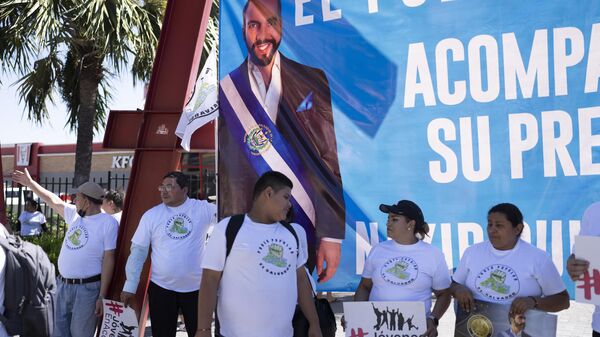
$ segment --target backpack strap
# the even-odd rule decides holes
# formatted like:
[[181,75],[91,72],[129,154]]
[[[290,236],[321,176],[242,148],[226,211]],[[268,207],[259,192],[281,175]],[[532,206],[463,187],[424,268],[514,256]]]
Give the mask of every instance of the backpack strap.
[[[228,223],[225,234],[226,238],[226,258],[230,255],[235,239],[243,223],[245,216],[245,214],[232,215]],[[290,232],[293,236],[296,242],[297,246],[297,250],[296,255],[299,256],[299,240],[296,232],[290,223],[283,221],[279,223]]]
[[228,257],[231,251],[233,244],[238,233],[243,223],[245,216],[245,214],[232,215],[228,223],[225,234],[226,238],[226,257]]
[[290,232],[293,236],[295,240],[297,245],[297,250],[296,255],[297,259],[299,255],[299,248],[300,250],[299,244],[299,240],[296,232],[292,226],[289,222],[288,222],[283,221],[279,223]]

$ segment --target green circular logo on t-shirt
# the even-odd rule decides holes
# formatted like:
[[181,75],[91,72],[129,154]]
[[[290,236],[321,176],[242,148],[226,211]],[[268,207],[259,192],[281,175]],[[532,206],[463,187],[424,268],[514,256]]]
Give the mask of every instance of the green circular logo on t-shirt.
[[167,222],[165,229],[166,235],[171,238],[177,240],[183,239],[187,237],[191,234],[193,227],[192,221],[190,217],[183,213],[172,216]]
[[75,250],[79,249],[83,247],[87,244],[89,236],[88,231],[85,227],[81,226],[74,226],[70,227],[65,236],[64,242],[67,248],[72,249],[70,250]]
[[261,256],[259,264],[262,270],[272,275],[278,276],[286,273],[290,270],[291,266],[290,262],[285,257],[285,251],[288,251],[289,255],[295,254],[293,249],[285,240],[279,239],[269,239],[262,242],[259,246],[257,252]]
[[418,266],[414,259],[407,257],[396,257],[391,259],[390,259],[381,267],[380,274],[383,279],[389,283],[396,285],[401,285],[401,286],[410,284],[415,281],[419,273]]
[[520,287],[520,283],[516,272],[511,267],[500,264],[495,264],[486,267],[480,271],[475,280],[475,287],[479,293],[493,300],[500,301],[510,299],[514,297],[518,294]]

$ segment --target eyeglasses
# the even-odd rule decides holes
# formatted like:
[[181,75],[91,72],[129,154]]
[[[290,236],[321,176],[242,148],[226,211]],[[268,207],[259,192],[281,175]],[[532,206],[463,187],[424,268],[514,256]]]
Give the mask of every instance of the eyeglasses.
[[157,189],[158,189],[159,192],[169,192],[175,188],[175,186],[170,184],[166,184],[168,185],[159,185]]

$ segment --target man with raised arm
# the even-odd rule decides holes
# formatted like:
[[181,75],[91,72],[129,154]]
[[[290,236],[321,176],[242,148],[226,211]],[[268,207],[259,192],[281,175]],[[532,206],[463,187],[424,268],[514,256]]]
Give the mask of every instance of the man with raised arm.
[[29,188],[57,213],[63,217],[68,226],[58,259],[57,294],[57,302],[55,306],[55,322],[54,337],[93,337],[96,327],[96,317],[102,315],[102,300],[107,294],[109,284],[113,274],[118,223],[112,216],[101,212],[102,199],[105,191],[97,184],[93,182],[87,182],[77,187],[75,205],[65,203],[60,197],[45,189],[32,179],[26,168],[24,171],[15,171],[12,175],[13,181]]

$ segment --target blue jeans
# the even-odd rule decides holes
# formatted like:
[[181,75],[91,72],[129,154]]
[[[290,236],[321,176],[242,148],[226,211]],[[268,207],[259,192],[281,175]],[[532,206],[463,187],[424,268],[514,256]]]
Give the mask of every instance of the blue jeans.
[[100,281],[79,285],[67,284],[57,278],[57,284],[58,288],[55,312],[55,320],[54,337],[94,337],[97,321],[95,313],[96,302],[98,298],[100,289]]

